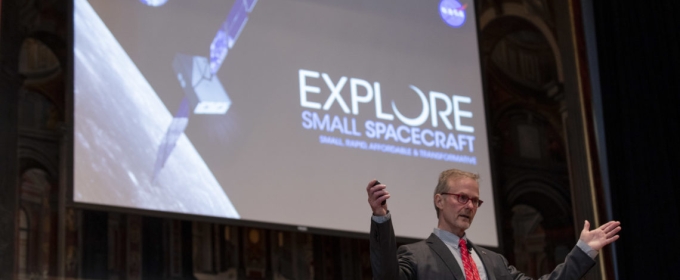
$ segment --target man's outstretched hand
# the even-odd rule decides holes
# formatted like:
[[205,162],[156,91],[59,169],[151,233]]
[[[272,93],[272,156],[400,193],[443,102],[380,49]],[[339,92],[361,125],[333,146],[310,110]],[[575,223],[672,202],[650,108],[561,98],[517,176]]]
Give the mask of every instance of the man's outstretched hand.
[[386,185],[382,184],[376,184],[377,180],[371,180],[366,188],[368,196],[368,202],[372,210],[374,215],[379,216],[383,216],[387,214],[387,204],[382,205],[382,202],[387,200],[390,196],[386,189]]
[[605,246],[617,240],[619,237],[617,234],[621,229],[619,221],[611,221],[591,231],[589,222],[586,220],[584,224],[584,227],[579,238],[593,249],[598,251]]

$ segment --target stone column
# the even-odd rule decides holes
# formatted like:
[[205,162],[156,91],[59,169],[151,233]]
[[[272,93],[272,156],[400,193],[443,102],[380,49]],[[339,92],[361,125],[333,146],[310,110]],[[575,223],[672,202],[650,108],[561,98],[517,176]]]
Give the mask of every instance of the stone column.
[[[568,163],[570,176],[572,204],[574,217],[574,227],[576,231],[576,236],[580,236],[580,232],[583,228],[584,220],[589,220],[592,229],[606,222],[601,220],[603,216],[601,212],[603,197],[598,196],[600,188],[601,189],[597,146],[594,141],[590,94],[587,62],[587,58],[581,43],[583,31],[581,23],[580,0],[555,1],[555,10],[568,11],[556,14],[556,27],[559,46],[563,60],[564,86],[564,105],[562,113],[568,152]],[[605,252],[601,252],[596,259],[597,263],[583,279],[608,279],[604,256]]]

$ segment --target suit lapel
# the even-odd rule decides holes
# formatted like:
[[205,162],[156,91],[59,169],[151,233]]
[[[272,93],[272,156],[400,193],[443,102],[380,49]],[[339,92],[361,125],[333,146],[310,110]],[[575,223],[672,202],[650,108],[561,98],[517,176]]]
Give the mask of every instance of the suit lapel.
[[469,244],[471,244],[474,250],[480,258],[484,266],[484,268],[486,272],[487,278],[490,280],[495,280],[495,276],[491,272],[495,271],[491,268],[494,264],[490,257],[485,250],[475,245],[468,239]]
[[452,254],[450,250],[435,234],[431,234],[426,242],[431,249],[439,256],[449,269],[452,274],[458,279],[464,280],[465,277],[455,258]]

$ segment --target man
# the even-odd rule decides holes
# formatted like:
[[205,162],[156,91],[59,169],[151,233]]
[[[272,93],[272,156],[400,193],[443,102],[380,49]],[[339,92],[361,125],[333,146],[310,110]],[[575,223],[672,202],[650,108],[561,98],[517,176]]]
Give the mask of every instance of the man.
[[[438,226],[426,240],[396,248],[395,236],[391,221],[391,216],[384,202],[391,197],[385,185],[373,180],[367,185],[368,201],[373,213],[370,236],[371,261],[374,279],[456,279],[460,280],[513,279],[531,279],[510,265],[502,255],[474,245],[464,233],[471,225],[477,211],[483,202],[479,197],[479,175],[451,168],[441,173],[434,195],[434,204],[438,219]],[[617,233],[621,230],[619,221],[611,221],[590,232],[589,222],[585,221],[578,243],[567,256],[564,263],[559,265],[548,275],[544,275],[539,279],[580,279],[595,263],[594,258],[602,247],[618,239]]]

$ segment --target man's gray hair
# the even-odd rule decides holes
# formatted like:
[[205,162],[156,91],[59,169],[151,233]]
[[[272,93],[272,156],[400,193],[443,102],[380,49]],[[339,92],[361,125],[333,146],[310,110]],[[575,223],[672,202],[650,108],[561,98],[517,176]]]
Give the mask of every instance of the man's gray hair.
[[[478,182],[479,182],[480,175],[469,172],[457,169],[450,169],[442,172],[439,177],[439,180],[434,192],[434,196],[446,192],[449,190],[448,181],[451,178],[457,179],[464,178],[469,178],[473,179]],[[433,201],[436,212],[438,219],[439,217],[440,210]]]

